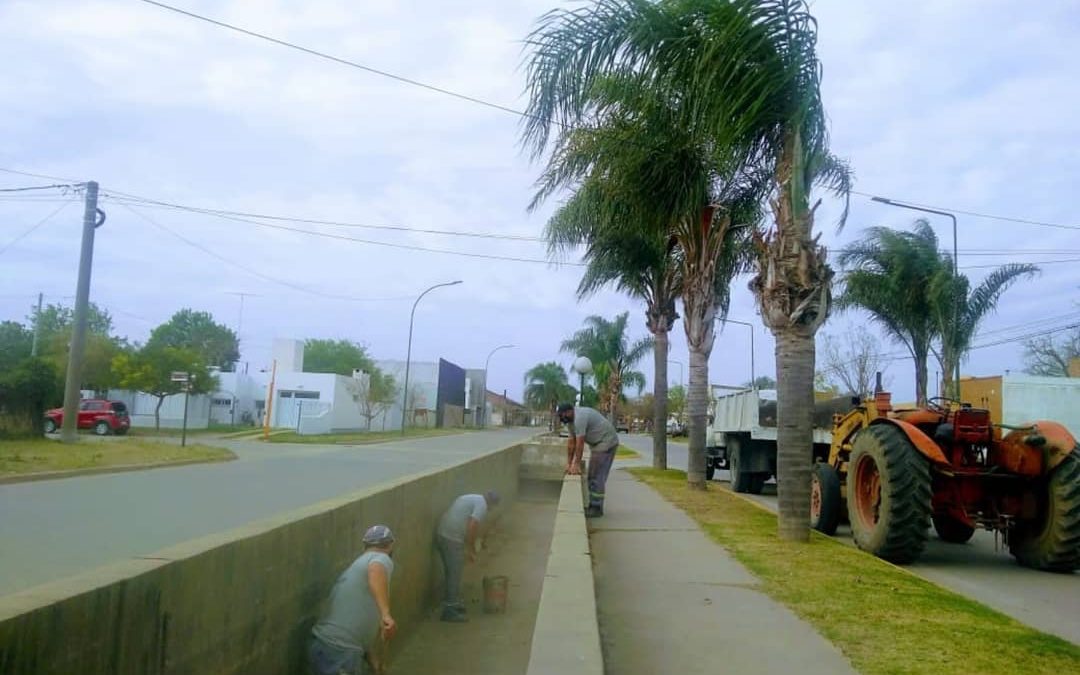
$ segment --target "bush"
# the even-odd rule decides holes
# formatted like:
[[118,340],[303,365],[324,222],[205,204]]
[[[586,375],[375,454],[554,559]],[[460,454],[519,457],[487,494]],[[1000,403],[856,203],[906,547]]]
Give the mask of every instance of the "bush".
[[14,437],[39,436],[44,433],[44,412],[51,404],[55,403],[59,395],[57,374],[53,366],[43,359],[31,357],[21,360],[11,370],[0,374],[0,437]]

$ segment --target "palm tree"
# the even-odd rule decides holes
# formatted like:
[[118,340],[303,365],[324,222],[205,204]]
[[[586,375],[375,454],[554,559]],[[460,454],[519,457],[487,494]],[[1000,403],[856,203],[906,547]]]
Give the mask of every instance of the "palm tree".
[[645,376],[632,368],[654,347],[651,337],[631,342],[626,332],[629,312],[624,312],[611,321],[595,314],[585,319],[585,327],[561,344],[562,351],[588,357],[593,362],[594,376],[601,399],[601,405],[613,421],[625,387],[630,386],[636,387],[639,394],[645,383]]
[[[535,410],[543,410],[551,414],[560,401],[573,398],[575,391],[568,381],[567,371],[555,361],[537,364],[527,371],[524,378],[525,382],[524,398],[526,405]],[[549,425],[554,417],[549,418]]]
[[826,263],[826,253],[813,235],[815,205],[811,206],[810,189],[819,183],[845,196],[850,183],[847,167],[829,154],[825,116],[820,95],[820,66],[816,54],[816,25],[803,0],[599,0],[592,7],[548,12],[530,37],[534,52],[529,62],[530,101],[524,138],[539,156],[547,145],[553,127],[590,125],[595,115],[588,96],[599,80],[617,73],[633,72],[642,84],[642,91],[676,91],[678,120],[696,138],[705,138],[729,177],[749,168],[769,173],[776,228],[758,239],[758,275],[752,283],[764,321],[777,338],[780,512],[779,529],[782,538],[808,540],[815,334],[830,310],[832,273]]
[[587,267],[577,289],[578,299],[585,299],[607,285],[613,285],[620,291],[645,302],[646,325],[654,340],[653,427],[653,468],[667,469],[667,435],[665,431],[668,403],[667,371],[669,348],[669,333],[678,317],[675,304],[681,290],[681,272],[674,243],[660,228],[624,228],[625,223],[635,216],[634,207],[642,192],[622,194],[606,180],[587,180],[564,205],[559,208],[549,221],[546,230],[550,253],[554,255],[584,244]]
[[[940,267],[929,287],[930,302],[940,344],[937,354],[944,378],[945,390],[952,398],[959,398],[959,383],[953,379],[959,362],[970,349],[973,338],[983,319],[995,310],[1001,295],[1014,283],[1024,277],[1031,278],[1039,273],[1039,268],[1031,264],[1008,264],[998,267],[972,290],[965,274],[954,275],[952,256],[942,254]],[[958,315],[960,319],[954,324],[953,318]]]
[[[725,173],[726,158],[717,156],[707,139],[696,138],[678,121],[678,91],[644,87],[641,78],[623,72],[598,79],[587,95],[596,115],[593,126],[561,132],[543,177],[535,203],[560,188],[576,188],[576,193],[552,221],[580,238],[592,238],[592,250],[646,242],[619,262],[638,266],[638,276],[625,266],[620,273],[633,279],[646,273],[670,294],[668,311],[657,303],[650,303],[651,330],[665,342],[656,355],[657,385],[666,388],[666,334],[674,319],[674,295],[678,292],[683,302],[684,322],[690,353],[690,440],[689,485],[705,487],[705,431],[708,400],[708,358],[714,345],[714,321],[727,315],[732,277],[747,268],[750,252],[746,244],[759,216],[760,182],[747,172]],[[666,418],[661,409],[654,412],[654,445]]]
[[933,341],[939,332],[932,298],[928,290],[932,282],[943,274],[943,262],[939,252],[937,236],[926,220],[918,219],[910,233],[882,227],[871,228],[863,238],[845,249],[838,257],[838,263],[849,269],[844,282],[844,291],[838,300],[840,309],[860,308],[869,313],[872,319],[882,327],[887,335],[904,346],[914,359],[916,403],[924,406],[927,399],[927,364]]

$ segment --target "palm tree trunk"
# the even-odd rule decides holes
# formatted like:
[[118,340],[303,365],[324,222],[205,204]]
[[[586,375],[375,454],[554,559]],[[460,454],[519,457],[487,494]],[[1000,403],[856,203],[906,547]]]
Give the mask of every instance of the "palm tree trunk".
[[813,440],[813,429],[815,353],[815,335],[796,329],[776,331],[776,351],[778,399],[777,420],[777,457],[778,461],[777,482],[784,487],[778,490],[779,536],[783,540],[804,541],[809,539],[810,480]]
[[668,386],[667,359],[669,352],[669,336],[667,330],[659,330],[654,333],[654,395],[653,418],[653,469],[667,470],[666,422],[668,406]]
[[708,398],[707,390],[708,384],[708,358],[711,351],[711,339],[708,349],[691,347],[689,357],[689,380],[687,400],[687,406],[689,413],[689,450],[687,479],[689,488],[706,490],[706,467],[705,448]]
[[923,347],[916,347],[914,351],[914,359],[916,379],[916,406],[925,406],[927,402],[928,370],[928,355],[927,350]]

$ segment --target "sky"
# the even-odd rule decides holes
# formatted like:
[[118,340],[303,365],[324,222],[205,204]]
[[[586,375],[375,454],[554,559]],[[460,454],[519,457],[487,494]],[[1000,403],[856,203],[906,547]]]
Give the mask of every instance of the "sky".
[[[412,355],[417,361],[445,358],[465,367],[481,367],[493,347],[514,344],[492,356],[488,388],[520,398],[524,371],[542,361],[572,362],[558,347],[590,315],[630,312],[633,338],[647,336],[641,304],[611,291],[576,302],[580,266],[549,264],[540,234],[558,199],[531,213],[527,209],[541,168],[520,146],[520,117],[287,49],[184,17],[136,0],[2,0],[0,18],[0,168],[101,183],[107,221],[96,233],[91,299],[110,310],[118,333],[138,342],[180,307],[205,310],[240,333],[244,362],[265,368],[274,338],[341,338],[363,343],[377,359],[405,358],[412,302],[429,285],[458,280],[463,284],[431,291],[416,307]],[[1040,277],[1011,288],[975,339],[981,345],[1080,321],[1080,225],[1073,203],[1080,176],[1080,74],[1073,59],[1080,4],[1051,0],[1021,6],[1002,0],[915,0],[903,3],[821,0],[814,4],[833,151],[851,163],[857,182],[845,228],[836,228],[840,205],[827,198],[817,214],[823,243],[834,250],[856,239],[870,226],[907,227],[918,214],[869,201],[868,195],[1066,226],[1046,227],[960,214],[958,230],[960,268],[976,280],[1002,262],[1043,262]],[[343,0],[173,0],[177,6],[401,76],[516,109],[524,108],[524,37],[556,0],[450,0],[358,2]],[[83,207],[77,195],[45,190],[0,194],[0,319],[24,320],[40,291],[48,302],[73,302]],[[710,382],[734,385],[750,379],[752,329],[756,374],[774,374],[773,340],[758,318],[746,278],[736,279],[730,317],[754,326],[729,325],[717,340],[710,362]],[[120,193],[195,207],[350,223],[350,227],[279,221],[261,222],[330,236],[316,236],[121,199]],[[1010,342],[974,350],[962,370],[966,376],[1022,370],[1022,345]],[[833,316],[822,332],[871,331],[887,355],[903,354],[856,311]],[[887,369],[896,401],[914,398],[912,362],[897,359]],[[687,346],[680,323],[672,334],[670,381],[686,378]],[[518,240],[373,229],[356,225],[509,235]],[[47,184],[53,180],[0,172],[0,189]],[[931,219],[944,247],[953,243],[948,219]],[[652,357],[639,366],[652,383]]]

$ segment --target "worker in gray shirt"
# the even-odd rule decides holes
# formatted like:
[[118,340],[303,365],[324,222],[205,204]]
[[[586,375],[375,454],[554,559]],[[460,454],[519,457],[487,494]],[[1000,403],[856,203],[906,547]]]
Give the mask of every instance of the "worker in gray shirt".
[[499,503],[500,497],[496,491],[489,491],[484,494],[466,494],[458,497],[442,516],[436,534],[436,544],[442,560],[445,574],[445,592],[441,620],[449,622],[467,622],[466,608],[461,596],[461,584],[466,560],[475,562],[475,545],[481,525],[490,509]]
[[390,640],[396,631],[396,624],[390,612],[389,600],[390,580],[394,570],[392,555],[395,537],[386,525],[375,525],[368,529],[363,536],[363,552],[338,578],[331,592],[328,605],[312,631],[313,635],[309,650],[309,661],[312,675],[381,675],[384,665],[374,658],[373,648],[377,639]]
[[560,421],[569,427],[567,474],[580,474],[580,466],[586,442],[591,448],[588,470],[589,506],[585,513],[586,517],[602,517],[605,497],[606,482],[612,466],[619,443],[615,428],[603,414],[592,408],[565,403],[558,406],[557,411]]

